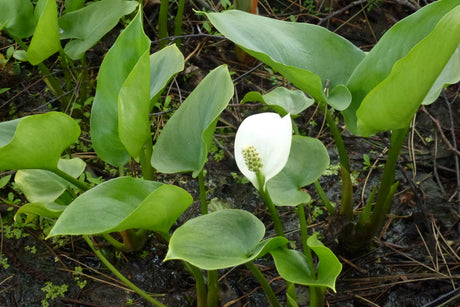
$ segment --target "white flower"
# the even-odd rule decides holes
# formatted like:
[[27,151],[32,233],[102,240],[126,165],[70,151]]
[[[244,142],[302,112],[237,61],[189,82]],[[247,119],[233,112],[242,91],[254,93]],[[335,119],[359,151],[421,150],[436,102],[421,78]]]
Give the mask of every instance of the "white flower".
[[236,163],[241,172],[246,176],[257,189],[260,190],[256,173],[258,171],[265,177],[264,188],[267,181],[279,173],[284,167],[288,159],[290,151],[292,135],[292,128],[291,119],[289,114],[282,118],[276,113],[261,113],[247,117],[241,124],[236,134],[234,147]]

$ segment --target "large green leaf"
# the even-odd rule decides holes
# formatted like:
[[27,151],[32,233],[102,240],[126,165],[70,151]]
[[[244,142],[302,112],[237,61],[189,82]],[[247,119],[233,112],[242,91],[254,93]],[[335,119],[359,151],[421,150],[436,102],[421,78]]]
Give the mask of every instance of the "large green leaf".
[[[145,68],[141,66],[150,64],[146,60],[146,54],[150,47],[150,41],[143,31],[142,14],[140,10],[137,15],[120,35],[102,62],[99,73],[95,97],[92,108],[91,121],[91,134],[94,148],[101,159],[115,166],[122,166],[130,160],[130,154],[120,138],[120,116],[124,119],[123,125],[137,126],[133,129],[144,131],[149,112],[140,115],[140,111],[135,114],[121,114],[119,107],[126,105],[126,97],[133,88],[133,83],[138,80],[137,88],[141,93],[131,92],[133,99],[133,105],[141,106],[148,105],[149,99],[145,102],[145,90],[149,91],[149,76],[145,76]],[[119,104],[120,90],[124,87],[125,93]],[[126,133],[124,126],[121,130]],[[137,121],[128,122],[133,119]],[[135,150],[130,149],[133,153]],[[138,79],[144,77],[146,79]]]
[[62,214],[48,236],[65,235],[98,234],[137,228],[167,233],[177,219],[193,201],[192,197],[184,190],[176,186],[129,177],[120,177],[101,184],[77,197]]
[[6,29],[10,35],[19,38],[25,38],[29,37],[33,34],[35,26],[35,21],[33,15],[33,6],[30,0],[0,0],[0,30]]
[[356,113],[358,121],[358,130],[361,135],[368,136],[381,131],[406,128],[421,104],[433,86],[456,50],[460,43],[460,4],[444,16],[430,34],[422,40],[403,58],[396,62],[390,74],[365,97]]
[[[26,170],[18,170],[15,176],[15,182],[24,194],[29,202],[39,202],[43,203],[54,202],[66,189],[71,183],[52,172],[40,169],[28,169]],[[85,162],[78,158],[68,160],[60,159],[57,168],[75,178],[80,177],[86,166]]]
[[150,72],[149,49],[147,49],[133,68],[120,89],[118,100],[118,130],[120,140],[126,149],[133,158],[137,158],[145,143],[150,136],[150,121],[149,117],[150,105]]
[[318,140],[313,138],[294,135],[292,139],[291,147],[288,162],[280,173],[268,181],[267,186],[268,191],[275,205],[282,206],[296,206],[296,205],[309,202],[310,198],[309,194],[301,190],[305,186],[312,183],[320,177],[324,172],[329,164],[329,156],[327,151],[323,144]]
[[184,59],[183,55],[177,47],[175,43],[156,52],[150,56],[150,98],[154,103],[161,92],[165,87],[173,76],[184,69]]
[[316,268],[316,272],[312,272],[309,266],[305,255],[298,251],[289,249],[282,247],[275,249],[269,251],[274,259],[276,267],[280,275],[286,280],[293,283],[309,286],[323,286],[328,287],[335,291],[335,283],[337,278],[341,271],[342,267],[340,262],[331,250],[323,245],[317,238],[317,233],[307,239],[307,244],[317,256],[319,260]]
[[164,261],[171,260],[184,260],[202,269],[209,270],[221,269],[239,265],[253,260],[262,256],[272,249],[277,248],[282,245],[286,245],[287,239],[280,237],[276,237],[269,240],[262,240],[265,233],[265,227],[263,223],[253,215],[247,211],[234,209],[228,209],[215,212],[192,219],[181,226],[173,233],[169,245],[169,249]]
[[[361,62],[365,55],[361,50],[345,39],[324,28],[312,24],[285,22],[236,10],[230,10],[222,13],[207,13],[206,15],[215,27],[225,36],[243,48],[246,52],[272,67],[279,72],[295,85],[309,94],[318,101],[325,101],[335,108],[341,110],[345,109],[351,101],[351,96],[348,90],[344,85],[357,65]],[[328,97],[324,94],[324,89],[327,85],[331,90]]]
[[77,140],[80,134],[80,129],[77,123],[72,118],[65,114],[57,112],[50,112],[44,114],[34,115],[22,118],[18,120],[0,123],[0,170],[33,169],[41,169],[56,170],[59,159],[63,151]]
[[35,19],[37,24],[27,52],[27,59],[32,65],[36,65],[42,62],[50,56],[57,52],[62,48],[60,43],[59,34],[59,29],[56,0],[38,0],[35,10]]
[[115,27],[121,17],[132,12],[139,3],[135,1],[115,0],[105,0],[97,2],[92,2],[86,6],[78,10],[73,11],[62,16],[59,20],[59,24],[61,28],[60,39],[73,39],[65,45],[64,51],[74,60],[80,59],[86,51],[99,41],[105,34]]
[[314,100],[306,96],[304,92],[299,90],[290,90],[284,87],[277,87],[277,88],[263,95],[258,92],[250,92],[245,95],[242,101],[242,103],[249,101],[259,101],[264,103],[270,106],[278,113],[282,116],[284,116],[288,113],[295,115],[299,114],[314,103]]
[[[348,127],[352,133],[358,134],[356,113],[366,95],[370,92],[389,76],[393,69],[394,64],[399,60],[407,56],[412,49],[431,33],[443,16],[460,4],[460,0],[440,0],[432,3],[394,25],[378,42],[356,69],[347,84],[353,96],[352,102],[348,109],[342,111]],[[442,32],[437,39],[433,38],[422,44],[433,51],[431,55],[426,52],[416,53],[422,58],[416,58],[414,52],[410,60],[404,59],[403,63],[417,66],[411,68],[405,73],[403,83],[393,85],[398,88],[393,94],[398,96],[404,100],[397,99],[401,104],[410,105],[409,109],[414,109],[413,103],[405,101],[406,95],[414,91],[414,85],[421,79],[437,77],[438,73],[434,76],[430,75],[434,71],[425,71],[425,65],[428,63],[445,66],[445,59],[439,57],[437,53],[440,49],[452,55],[451,45],[458,45],[458,37],[454,28],[459,19],[452,15],[457,21],[444,22],[443,29],[438,28],[438,32]],[[409,117],[396,102],[388,101],[388,106],[393,109],[395,113],[404,114],[405,117]],[[427,93],[426,86],[429,90],[433,82],[428,86],[424,80],[423,85],[417,85],[417,90],[422,90],[424,97]],[[387,94],[379,90],[378,92],[385,96],[381,98],[388,99]],[[399,70],[408,68],[399,64]],[[382,114],[375,110],[375,114],[381,116]],[[408,121],[404,120],[401,124],[406,125]],[[388,82],[395,82],[391,77]],[[447,38],[451,41],[441,41]],[[423,47],[417,47],[421,52]],[[431,42],[435,45],[428,46]],[[417,104],[422,103],[418,100]]]
[[187,172],[192,171],[195,178],[203,167],[207,160],[208,151],[217,122],[218,118],[227,105],[233,94],[233,84],[226,66],[222,65],[212,71],[205,77],[168,121],[158,139],[153,151],[152,160],[152,165],[159,171],[165,173]]

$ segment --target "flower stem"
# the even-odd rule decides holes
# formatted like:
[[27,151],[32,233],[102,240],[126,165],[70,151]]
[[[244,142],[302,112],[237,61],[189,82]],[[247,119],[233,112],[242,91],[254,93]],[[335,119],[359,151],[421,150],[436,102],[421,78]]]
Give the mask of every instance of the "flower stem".
[[281,307],[281,305],[276,297],[276,296],[272,288],[258,268],[251,262],[244,263],[249,269],[255,278],[258,280],[262,287],[270,303],[273,307]]
[[271,216],[271,218],[274,224],[275,231],[278,236],[280,236],[284,237],[284,232],[281,221],[275,206],[266,188],[265,187],[265,179],[263,175],[260,171],[257,171],[256,174],[258,182],[259,191],[264,201]]
[[96,248],[91,240],[88,235],[83,235],[84,239],[93,251],[97,256],[117,278],[118,278],[130,288],[154,306],[165,307],[167,306],[165,305],[155,299],[139,288],[130,281],[115,268],[105,257],[100,250]]

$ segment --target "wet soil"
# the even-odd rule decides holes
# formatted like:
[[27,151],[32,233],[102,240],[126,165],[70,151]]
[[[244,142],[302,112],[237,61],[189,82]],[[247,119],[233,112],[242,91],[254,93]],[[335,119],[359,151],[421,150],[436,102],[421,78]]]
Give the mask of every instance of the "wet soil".
[[[460,248],[459,229],[459,167],[455,150],[460,125],[457,85],[449,88],[437,102],[419,111],[398,165],[396,177],[400,184],[391,213],[382,232],[367,250],[357,255],[346,254],[338,247],[335,226],[325,212],[318,212],[315,208],[323,208],[320,201],[315,201],[308,212],[311,232],[317,231],[322,234],[324,243],[336,253],[344,267],[337,283],[337,293],[327,292],[327,306],[439,306],[437,299],[454,292],[459,285]],[[20,228],[18,238],[10,237],[12,228],[4,229],[1,239],[1,252],[8,265],[0,267],[0,306],[41,306],[46,293],[41,289],[49,282],[57,286],[68,285],[65,295],[48,301],[53,306],[149,306],[140,297],[132,293],[115,279],[79,237],[67,237],[54,241],[44,240],[43,231],[37,225],[48,225],[43,221],[32,227]],[[264,92],[288,83],[281,77],[272,75],[259,63],[242,64],[235,60],[233,44],[227,40],[198,36],[183,39],[182,51],[188,59],[185,71],[169,91],[177,100],[188,95],[208,71],[223,63],[227,63],[234,73],[236,95],[219,122],[216,132],[217,153],[212,153],[206,168],[206,184],[209,190],[208,199],[217,201],[226,206],[249,210],[265,223],[268,235],[274,234],[269,214],[252,186],[242,182],[232,156],[234,133],[243,117],[267,109],[257,104],[238,104],[246,92],[255,90]],[[293,17],[298,21],[320,24],[349,39],[364,50],[369,50],[384,32],[399,20],[414,12],[414,3],[403,1],[314,1],[316,9],[310,11],[298,1],[272,1],[261,1],[258,13],[282,19]],[[191,306],[195,304],[194,281],[179,262],[163,262],[168,245],[152,233],[144,249],[134,253],[120,253],[104,243],[103,238],[94,238],[111,262],[143,290],[157,294],[160,301],[169,306]],[[21,75],[15,75],[5,68],[1,70],[0,88],[9,87],[13,89],[0,96],[0,119],[5,120],[58,106],[34,68],[22,65]],[[385,158],[382,154],[389,143],[389,136],[383,133],[368,139],[354,137],[344,130],[344,136],[356,176],[354,195],[357,212],[366,199],[372,187],[378,184]],[[222,306],[268,306],[259,284],[244,266],[219,271]],[[303,134],[318,138],[326,144],[331,157],[331,165],[337,165],[338,159],[332,138],[326,128],[322,128],[323,116],[311,108],[295,121]],[[179,185],[191,193],[197,201],[183,214],[174,228],[199,213],[198,182],[188,174],[158,176],[158,180]],[[285,283],[279,279],[270,255],[255,261],[277,293],[281,302],[285,304]],[[89,53],[89,72],[95,76],[103,56],[120,31],[121,26],[113,31]],[[280,213],[289,239],[299,246],[300,235],[295,208],[281,208]],[[195,34],[203,22],[191,9],[201,9],[202,1],[191,1],[187,8],[184,23],[187,34]],[[340,202],[340,175],[332,174],[320,180],[331,201]],[[146,30],[153,42],[157,38],[154,26],[159,6],[148,1],[145,9]],[[87,159],[92,171],[108,179],[112,177],[103,164],[95,159]],[[9,206],[2,203],[0,211],[6,227],[13,220]],[[308,288],[298,287],[299,306],[308,306]],[[21,198],[13,188],[7,187],[0,191],[3,203],[10,192]],[[377,162],[372,171],[363,164],[363,154],[368,154],[372,163]],[[312,187],[306,187],[314,199],[318,199]],[[77,266],[82,268],[82,274],[72,274]],[[78,287],[78,282],[87,282],[83,288]],[[457,306],[455,299],[446,306]],[[221,153],[224,159],[215,161]],[[220,9],[217,4],[209,8]],[[82,154],[76,147],[75,154]],[[86,136],[80,141],[87,142]]]

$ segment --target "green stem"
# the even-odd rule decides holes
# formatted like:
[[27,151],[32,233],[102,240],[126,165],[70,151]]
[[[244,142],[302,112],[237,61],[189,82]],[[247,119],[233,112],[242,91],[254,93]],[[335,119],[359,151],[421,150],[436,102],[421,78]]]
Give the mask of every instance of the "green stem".
[[[308,234],[307,223],[305,215],[304,206],[303,204],[297,206],[298,213],[299,217],[300,228],[302,241],[302,248],[303,252],[306,257],[307,263],[311,272],[316,272],[315,267],[312,256],[311,250],[307,243],[308,238]],[[322,307],[324,302],[324,291],[321,290],[322,287],[314,286],[309,286],[310,294],[310,307]]]
[[119,177],[121,177],[125,176],[125,170],[124,166],[119,166],[118,171],[119,169]]
[[403,129],[393,130],[391,138],[391,147],[388,152],[387,161],[386,161],[379,189],[377,193],[376,202],[371,218],[368,232],[374,234],[379,230],[391,208],[391,202],[388,198],[394,188],[394,181],[397,162],[401,148],[404,143],[408,128]]
[[215,307],[219,306],[219,291],[218,278],[218,274],[217,270],[209,270],[208,272],[207,270],[208,285],[207,302],[207,306],[210,307]]
[[108,242],[118,250],[123,251],[125,251],[125,245],[114,238],[109,234],[102,234],[102,235],[107,242]]
[[326,103],[320,103],[320,107],[325,115],[327,124],[336,144],[339,155],[340,164],[348,171],[350,171],[350,166],[349,159],[345,145],[340,132],[338,128],[332,115],[332,110],[328,110]]
[[[175,22],[174,36],[177,36],[175,37],[182,35],[182,26],[185,3],[185,0],[179,0],[178,2],[178,6]],[[175,42],[175,44],[179,47],[180,47],[181,41],[180,39],[176,39]]]
[[312,307],[323,307],[324,305],[324,294],[326,289],[325,287],[317,286],[311,286],[309,287],[310,291],[310,299],[309,306]]
[[80,189],[80,190],[85,191],[89,190],[90,188],[88,185],[81,181],[73,177],[57,168],[55,169],[49,170],[66,180]]
[[349,172],[345,167],[341,166],[342,193],[341,198],[341,205],[339,211],[340,215],[345,216],[351,221],[352,219],[353,221],[353,188],[350,174]]
[[257,171],[256,174],[258,182],[259,191],[269,212],[271,216],[271,218],[274,224],[275,231],[278,236],[280,236],[284,237],[284,232],[281,221],[275,206],[268,192],[265,187],[265,179],[263,175],[260,171]]
[[122,236],[123,240],[123,244],[125,248],[125,251],[136,251],[140,250],[144,246],[146,239],[146,235],[145,231],[136,232],[134,229],[126,229],[128,230],[124,230],[120,231],[120,235]]
[[272,288],[258,268],[251,262],[244,263],[249,269],[255,278],[258,280],[262,287],[272,307],[281,307],[281,305],[276,297],[276,296]]
[[62,69],[64,73],[64,77],[66,84],[66,90],[68,91],[72,89],[72,83],[70,74],[70,70],[69,65],[67,61],[68,59],[63,49],[61,48],[60,47],[59,53],[59,57]]
[[145,144],[145,148],[140,151],[139,156],[143,177],[146,180],[153,180],[154,178],[154,170],[151,164],[151,158],[153,150],[152,138],[150,137],[149,137]]
[[208,213],[207,196],[207,192],[205,187],[204,178],[204,174],[202,169],[198,176],[199,187],[200,195],[201,210],[201,214],[204,215]]
[[[182,261],[183,264],[185,268],[194,278],[196,282],[197,307],[206,307],[207,305],[207,292],[206,285],[202,271],[197,267],[185,261]],[[167,242],[169,242],[171,237],[169,233],[167,232],[163,232],[159,233],[163,239]]]
[[[89,76],[87,68],[86,69],[87,64],[86,55],[84,55],[81,59],[81,64],[82,68],[80,74],[80,88],[79,99],[82,106],[83,107],[88,95],[88,86]],[[84,110],[81,111],[84,112]]]
[[305,215],[304,205],[302,204],[301,204],[297,206],[297,210],[299,218],[300,229],[302,241],[302,249],[305,256],[306,256],[308,265],[311,271],[314,273],[315,269],[311,252],[311,250],[307,244],[307,241],[309,236],[308,234],[307,223]]
[[168,37],[168,32],[167,28],[168,24],[167,25],[168,17],[168,12],[169,0],[161,0],[160,8],[158,25],[159,29],[159,38],[161,40],[159,43],[160,50],[168,45],[168,40],[164,39]]
[[197,306],[198,307],[206,307],[207,305],[207,291],[205,281],[203,275],[203,274],[200,269],[184,261],[183,260],[183,264],[187,271],[194,277],[196,284]]
[[318,180],[317,179],[314,183],[315,188],[319,196],[326,208],[331,214],[335,213],[335,208],[330,201],[327,196],[320,184]]
[[100,250],[96,248],[91,240],[88,235],[83,235],[84,239],[93,251],[97,256],[116,277],[124,283],[130,288],[150,303],[155,306],[166,307],[165,305],[155,299],[139,288],[130,281],[115,268],[105,257]]
[[332,111],[328,109],[327,104],[321,101],[320,107],[325,115],[327,124],[336,144],[337,149],[339,154],[339,158],[341,166],[342,189],[342,193],[340,210],[340,214],[346,216],[350,219],[354,218],[353,217],[353,188],[351,183],[349,158],[346,149],[344,142],[333,117],[332,116]]

